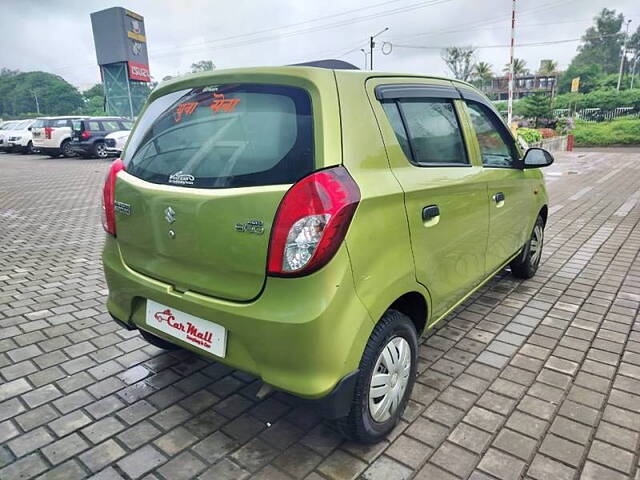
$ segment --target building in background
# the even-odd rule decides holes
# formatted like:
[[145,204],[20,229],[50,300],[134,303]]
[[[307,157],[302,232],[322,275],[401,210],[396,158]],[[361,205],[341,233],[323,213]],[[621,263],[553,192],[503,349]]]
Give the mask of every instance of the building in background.
[[[554,62],[545,59],[540,61],[540,67],[538,73],[533,73],[519,74],[514,77],[514,99],[518,99],[535,94],[541,94],[550,96],[554,96],[557,92],[557,85],[561,72],[555,71],[549,71]],[[494,77],[483,89],[484,93],[493,100],[506,100],[508,97],[508,75]]]
[[121,7],[113,7],[90,14],[98,64],[100,68],[105,96],[105,110],[108,115],[121,116],[133,118],[139,113],[150,91],[149,84],[151,80],[148,60],[146,35],[143,16]]

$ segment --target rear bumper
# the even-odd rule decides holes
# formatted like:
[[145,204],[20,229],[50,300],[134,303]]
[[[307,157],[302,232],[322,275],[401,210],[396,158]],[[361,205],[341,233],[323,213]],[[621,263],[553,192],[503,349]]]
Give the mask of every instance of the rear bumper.
[[[107,307],[112,316],[127,328],[143,329],[166,340],[230,366],[257,376],[274,387],[307,399],[326,399],[320,406],[327,416],[342,416],[349,407],[355,382],[344,378],[357,371],[364,348],[374,324],[355,292],[348,256],[344,245],[327,266],[312,275],[293,279],[267,277],[263,293],[253,301],[242,303],[219,299],[192,292],[177,292],[172,286],[137,273],[124,264],[116,240],[108,235],[103,255],[104,270],[109,289]],[[145,318],[146,298],[221,325],[227,329],[227,345],[225,358],[220,358],[167,335],[147,324]]]

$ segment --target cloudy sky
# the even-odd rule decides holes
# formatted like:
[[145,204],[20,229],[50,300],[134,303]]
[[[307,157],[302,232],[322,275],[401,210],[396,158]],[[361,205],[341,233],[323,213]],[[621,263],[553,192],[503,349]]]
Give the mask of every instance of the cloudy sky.
[[[369,35],[389,27],[380,37],[374,56],[375,69],[448,75],[440,56],[441,47],[469,45],[477,46],[477,60],[488,61],[499,72],[508,59],[508,49],[511,0],[345,0],[338,2],[311,0],[231,0],[219,1],[189,0],[130,0],[119,3],[99,0],[59,0],[52,2],[37,0],[1,0],[3,8],[0,17],[0,66],[24,71],[39,70],[57,73],[80,88],[87,88],[99,80],[89,14],[95,11],[114,6],[122,6],[145,16],[151,74],[156,79],[188,71],[192,62],[209,58],[220,68],[254,65],[278,65],[322,58],[340,58],[362,67]],[[536,69],[541,59],[552,58],[565,68],[575,53],[578,39],[603,7],[614,8],[632,20],[631,27],[634,32],[640,23],[640,2],[636,0],[517,0],[516,56],[525,59],[529,68]]]

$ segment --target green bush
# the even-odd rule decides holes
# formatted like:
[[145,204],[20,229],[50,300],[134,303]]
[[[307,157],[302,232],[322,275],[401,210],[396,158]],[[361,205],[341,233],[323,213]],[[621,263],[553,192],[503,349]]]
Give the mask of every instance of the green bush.
[[517,135],[525,140],[526,143],[530,145],[538,142],[542,141],[543,137],[541,132],[539,130],[527,128],[519,128],[517,131]]
[[578,121],[574,130],[575,142],[576,146],[590,146],[597,145],[601,146],[610,145],[640,145],[640,119],[624,117],[613,121],[597,123],[589,123]]
[[611,110],[620,107],[633,107],[640,108],[640,88],[635,88],[632,90],[624,90],[618,91],[614,89],[605,89],[595,90],[587,94],[577,93],[568,93],[556,96],[554,103],[554,108],[575,108],[579,109],[588,108],[600,108],[604,110]]

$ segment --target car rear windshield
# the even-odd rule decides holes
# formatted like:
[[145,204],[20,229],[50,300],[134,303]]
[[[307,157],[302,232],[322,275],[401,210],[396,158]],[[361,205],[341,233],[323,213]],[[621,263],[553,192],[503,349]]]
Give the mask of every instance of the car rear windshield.
[[124,159],[127,172],[148,182],[197,188],[225,188],[293,183],[312,171],[314,167],[312,116],[311,102],[307,91],[296,87],[260,84],[227,84],[202,87],[174,92],[157,99],[148,106],[132,133]]

